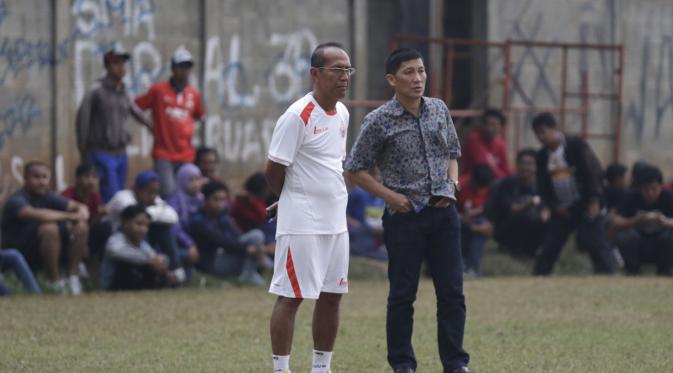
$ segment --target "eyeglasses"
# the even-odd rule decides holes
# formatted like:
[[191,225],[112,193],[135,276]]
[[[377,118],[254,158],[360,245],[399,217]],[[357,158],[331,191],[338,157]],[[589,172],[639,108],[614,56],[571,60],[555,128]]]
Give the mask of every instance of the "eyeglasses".
[[334,67],[316,67],[314,68],[325,70],[334,73],[338,75],[344,74],[349,75],[354,75],[356,71],[357,70],[353,67],[344,68]]

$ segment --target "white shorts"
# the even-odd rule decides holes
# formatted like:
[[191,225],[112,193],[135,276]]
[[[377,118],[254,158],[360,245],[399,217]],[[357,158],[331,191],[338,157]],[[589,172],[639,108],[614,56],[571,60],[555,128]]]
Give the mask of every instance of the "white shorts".
[[274,272],[270,287],[269,292],[283,297],[296,298],[317,299],[321,292],[342,294],[348,292],[349,238],[348,231],[340,234],[330,235],[282,235],[277,237],[274,264]]

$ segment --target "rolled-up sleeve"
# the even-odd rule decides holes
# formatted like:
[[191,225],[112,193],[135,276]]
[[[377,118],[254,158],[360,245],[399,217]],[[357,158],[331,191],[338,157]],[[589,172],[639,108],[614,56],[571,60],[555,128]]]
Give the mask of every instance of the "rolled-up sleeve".
[[383,132],[378,122],[377,117],[371,113],[365,117],[362,126],[361,131],[352,148],[344,166],[345,170],[354,172],[355,171],[368,170],[374,166],[377,156],[380,152],[384,143],[384,137]]
[[457,135],[454,123],[447,107],[444,106],[447,122],[447,129],[448,133],[447,135],[449,151],[449,155],[450,159],[459,159],[461,156],[461,147],[460,142]]

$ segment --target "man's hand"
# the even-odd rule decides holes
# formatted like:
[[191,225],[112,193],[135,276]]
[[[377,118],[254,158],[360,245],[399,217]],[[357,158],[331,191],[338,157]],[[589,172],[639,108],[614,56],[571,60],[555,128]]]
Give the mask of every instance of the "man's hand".
[[160,274],[165,274],[168,270],[168,262],[167,258],[163,255],[155,255],[149,259],[148,264],[154,271]]
[[385,202],[396,212],[404,213],[408,212],[412,210],[412,206],[410,202],[407,197],[402,194],[392,191],[386,199],[385,197]]
[[587,207],[586,215],[588,219],[593,220],[599,216],[600,212],[600,203],[596,200],[592,200]]
[[442,198],[441,198],[436,202],[432,205],[435,208],[446,208],[451,205],[452,201],[450,198],[446,197]]
[[189,263],[193,264],[197,262],[199,258],[199,253],[196,245],[193,245],[189,247],[188,252],[188,259]]

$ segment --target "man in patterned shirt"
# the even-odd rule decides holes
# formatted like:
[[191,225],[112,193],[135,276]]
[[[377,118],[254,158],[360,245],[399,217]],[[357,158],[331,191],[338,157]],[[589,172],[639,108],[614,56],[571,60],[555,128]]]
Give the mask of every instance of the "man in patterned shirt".
[[[458,176],[457,160],[462,153],[450,114],[443,101],[423,96],[427,76],[421,55],[417,50],[403,48],[392,52],[386,62],[386,78],[396,95],[386,103],[366,116],[362,128],[345,165],[346,176],[367,191],[385,200],[387,206],[383,217],[384,239],[389,255],[389,290],[386,327],[387,331],[388,360],[395,372],[414,372],[417,364],[411,342],[413,319],[413,306],[419,281],[421,264],[427,256],[436,292],[438,309],[437,316],[439,350],[444,372],[470,372],[468,366],[469,356],[462,348],[465,319],[459,218],[454,205]],[[382,182],[378,182],[366,171],[375,166],[380,169]]]

